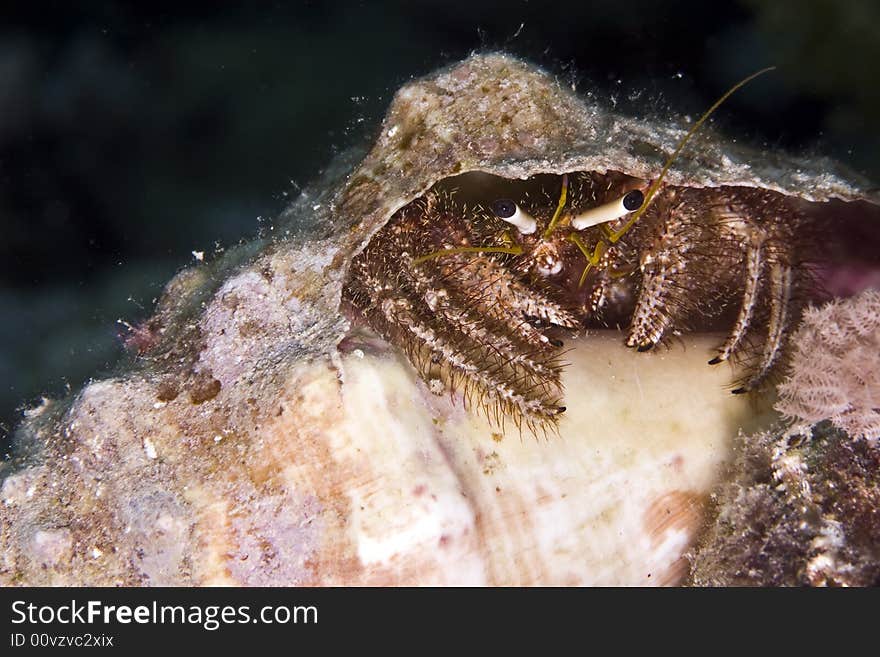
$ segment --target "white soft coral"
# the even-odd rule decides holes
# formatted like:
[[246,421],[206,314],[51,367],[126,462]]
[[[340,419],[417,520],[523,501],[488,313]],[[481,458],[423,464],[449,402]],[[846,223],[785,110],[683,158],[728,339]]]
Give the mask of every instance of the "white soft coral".
[[794,351],[787,378],[779,387],[780,398],[776,405],[777,410],[797,422],[811,424],[827,419],[854,438],[864,438],[876,445],[880,439],[880,290],[868,290],[852,298],[832,301],[821,308],[810,309],[805,313],[801,326],[793,339]]

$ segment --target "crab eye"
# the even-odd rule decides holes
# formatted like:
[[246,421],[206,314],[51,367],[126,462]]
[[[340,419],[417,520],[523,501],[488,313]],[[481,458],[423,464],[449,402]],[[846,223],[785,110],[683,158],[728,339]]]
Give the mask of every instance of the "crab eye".
[[644,196],[642,192],[636,189],[629,192],[623,197],[622,202],[623,207],[629,212],[632,212],[640,208],[644,201]]
[[523,210],[513,201],[509,199],[499,199],[492,203],[491,208],[493,214],[504,221],[513,225],[523,234],[529,234],[534,233],[537,227],[537,223],[533,217]]
[[588,210],[571,219],[571,226],[577,230],[580,230],[612,221],[620,218],[627,214],[637,210],[644,204],[644,194],[639,190],[631,190],[621,198]]
[[492,205],[492,212],[498,217],[502,219],[507,219],[513,216],[517,209],[516,203],[509,199],[498,199]]

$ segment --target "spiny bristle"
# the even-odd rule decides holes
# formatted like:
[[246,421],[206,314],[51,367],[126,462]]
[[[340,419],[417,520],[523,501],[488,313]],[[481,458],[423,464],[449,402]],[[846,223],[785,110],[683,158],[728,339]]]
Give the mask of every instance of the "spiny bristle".
[[500,426],[506,417],[537,435],[556,425],[560,414],[562,394],[558,346],[528,321],[528,317],[575,326],[577,320],[555,301],[527,287],[495,259],[476,253],[458,254],[417,262],[416,257],[438,250],[481,243],[480,220],[463,216],[463,209],[451,203],[448,196],[434,195],[402,209],[355,260],[345,290],[346,298],[363,313],[368,323],[387,340],[402,349],[426,383],[440,382],[444,389],[459,393],[467,406],[482,410],[490,422]]
[[695,204],[689,194],[672,192],[659,195],[652,212],[646,214],[631,239],[638,245],[640,264],[640,290],[627,341],[627,345],[643,348],[659,342],[672,329],[686,329],[694,317],[706,312],[705,301],[711,290],[720,285],[724,270],[703,246],[707,243],[719,243],[723,240],[711,215],[706,209]]
[[640,257],[639,299],[634,310],[627,343],[644,351],[674,330],[682,331],[696,329],[729,308],[734,312],[727,336],[710,365],[733,359],[745,371],[734,392],[747,392],[758,388],[771,379],[785,353],[786,338],[798,319],[813,278],[806,263],[815,256],[813,240],[802,234],[804,221],[795,204],[780,194],[764,190],[726,187],[715,189],[672,189],[658,193],[653,210],[645,214],[628,237],[628,244]]

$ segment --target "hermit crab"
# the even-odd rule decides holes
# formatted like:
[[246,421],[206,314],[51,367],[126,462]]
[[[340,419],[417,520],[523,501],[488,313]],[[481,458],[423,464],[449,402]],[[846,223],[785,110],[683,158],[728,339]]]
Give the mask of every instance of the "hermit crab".
[[[827,160],[750,150],[701,129],[664,169],[693,125],[626,115],[580,97],[556,78],[510,55],[481,53],[400,88],[370,148],[343,154],[273,222],[272,239],[260,238],[179,273],[167,286],[130,362],[65,401],[47,400],[29,411],[19,431],[23,459],[0,468],[0,584],[63,585],[679,584],[690,568],[683,555],[704,523],[704,504],[730,459],[737,431],[752,432],[760,421],[749,400],[723,390],[729,378],[740,377],[731,389],[757,389],[777,371],[798,316],[815,283],[811,261],[877,262],[878,205],[871,189]],[[682,348],[637,353],[688,329],[721,331],[717,337],[682,333]],[[549,443],[511,439],[517,424],[540,435],[558,430],[560,438]],[[797,529],[807,552],[834,534],[811,535]],[[735,376],[706,360],[740,359]],[[763,536],[758,526],[739,533]]]
[[[578,165],[577,147],[570,147],[572,163],[514,180],[482,173],[462,173],[439,181],[424,194],[400,208],[353,261],[343,294],[354,314],[403,351],[434,391],[461,391],[471,404],[483,407],[496,422],[507,418],[531,428],[553,426],[566,408],[560,380],[564,335],[592,326],[622,326],[627,346],[646,351],[684,330],[726,330],[710,365],[734,359],[741,366],[732,393],[756,391],[776,373],[786,354],[786,342],[807,301],[821,295],[815,272],[823,256],[823,225],[801,191],[761,182],[745,163],[731,176],[731,156],[719,142],[702,148],[691,165],[703,167],[701,174],[668,175],[690,139],[718,105],[757,73],[731,89],[679,139],[662,166],[646,173],[629,168],[633,150],[638,146],[634,124],[609,125],[615,144],[630,143],[626,158],[605,157],[602,164]],[[500,101],[483,105],[485,123],[512,124],[517,114],[502,70],[498,75]]]

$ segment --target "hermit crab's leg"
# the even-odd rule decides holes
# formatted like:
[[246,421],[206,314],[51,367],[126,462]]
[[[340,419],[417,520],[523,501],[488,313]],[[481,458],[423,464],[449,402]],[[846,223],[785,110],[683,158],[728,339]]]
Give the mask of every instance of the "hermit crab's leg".
[[669,287],[668,281],[663,274],[645,277],[632,321],[626,343],[627,347],[636,347],[640,352],[649,350],[658,344],[673,322],[673,315],[671,306],[665,300]]
[[[811,262],[815,242],[817,246],[820,242],[804,235],[804,221],[798,206],[781,194],[753,189],[721,190],[719,200],[714,205],[713,212],[731,244],[736,244],[730,254],[739,261],[743,277],[741,303],[735,324],[716,357],[708,362],[714,364],[736,357],[740,351],[748,351],[747,367],[750,373],[733,393],[744,393],[758,388],[768,377],[781,357],[788,329],[797,320],[803,299],[800,293],[811,284],[809,269],[796,263]],[[736,256],[745,249],[745,256]]]
[[423,349],[439,357],[437,360],[464,377],[466,381],[474,385],[479,392],[500,404],[507,413],[517,414],[527,421],[532,418],[541,421],[554,421],[563,408],[558,405],[558,398],[544,394],[533,386],[523,387],[498,375],[498,368],[487,368],[482,366],[480,357],[486,354],[475,354],[476,349],[463,349],[444,337],[415,312],[412,304],[405,298],[387,298],[379,304],[385,323],[404,329],[412,339],[408,342],[411,353]]
[[[538,317],[557,324],[574,325],[573,316],[537,290],[529,290],[505,268],[493,259],[478,255],[453,256],[423,265],[439,269],[442,274],[428,277],[416,286],[420,287],[432,280],[437,281],[447,293],[439,301],[429,292],[425,292],[450,327],[486,349],[485,357],[492,350],[494,358],[484,357],[484,362],[491,363],[492,371],[527,397],[544,399],[548,411],[538,415],[545,419],[554,412],[561,412],[558,405],[561,392],[559,377],[561,366],[556,359],[555,347],[561,346],[559,342],[546,336],[527,321],[526,316]],[[418,279],[425,272],[415,271],[414,276]]]
[[495,350],[500,358],[514,370],[514,374],[521,378],[532,378],[536,383],[558,386],[560,370],[554,359],[539,353],[539,349],[532,349],[497,330],[487,321],[471,310],[468,304],[450,295],[447,289],[435,286],[435,279],[424,268],[431,267],[434,263],[427,263],[421,266],[406,266],[401,270],[407,278],[407,282],[421,295],[427,305],[435,315],[442,318],[449,324],[456,327],[473,342]]
[[739,346],[751,326],[755,308],[758,302],[759,284],[765,265],[765,256],[763,250],[764,236],[762,232],[757,232],[750,237],[747,249],[745,270],[746,276],[741,305],[735,324],[730,334],[719,350],[719,355],[709,361],[710,366],[729,359]]
[[500,323],[513,335],[531,345],[549,348],[556,346],[555,341],[525,321],[527,317],[535,317],[557,325],[572,328],[578,325],[576,317],[540,292],[526,287],[507,269],[493,259],[481,256],[468,258],[463,267],[454,261],[461,256],[451,256],[443,261],[445,281],[456,296],[461,297],[474,311]]
[[635,347],[640,351],[647,351],[656,345],[677,320],[686,315],[688,299],[695,291],[688,288],[696,281],[689,270],[693,263],[689,255],[695,246],[694,223],[688,212],[679,205],[662,213],[659,225],[659,232],[654,238],[652,245],[643,252],[640,261],[642,284],[626,343],[630,347]]
[[[544,352],[530,361],[528,357],[514,358],[492,341],[492,336],[462,326],[453,316],[434,312],[429,294],[427,299],[413,287],[415,274],[398,255],[390,261],[380,242],[363,254],[354,264],[355,273],[346,286],[346,296],[361,310],[368,324],[387,340],[404,350],[422,377],[434,391],[461,389],[469,406],[476,400],[488,415],[493,412],[497,420],[509,415],[518,426],[523,423],[533,426],[553,425],[564,410],[561,405],[562,391],[558,378],[559,366],[552,355]],[[394,261],[395,272],[387,271],[388,263]],[[386,283],[389,274],[394,274],[394,284]]]
[[780,262],[770,265],[769,276],[770,280],[769,301],[770,310],[768,326],[768,334],[757,367],[752,375],[744,385],[734,390],[736,394],[747,392],[756,388],[761,384],[770,372],[781,352],[789,317],[792,291],[792,271],[790,266]]

